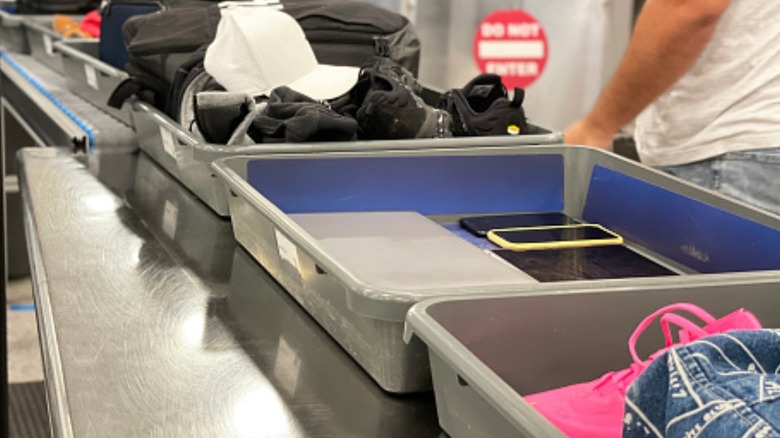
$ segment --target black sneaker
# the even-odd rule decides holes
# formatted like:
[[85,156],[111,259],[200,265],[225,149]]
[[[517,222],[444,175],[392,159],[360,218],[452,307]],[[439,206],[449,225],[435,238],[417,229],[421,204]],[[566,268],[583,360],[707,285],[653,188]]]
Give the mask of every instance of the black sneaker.
[[469,82],[465,87],[448,91],[444,96],[441,102],[441,107],[451,114],[453,121],[453,135],[458,136],[477,136],[518,135],[525,134],[527,129],[527,122],[522,105],[525,94],[523,89],[515,88],[513,99],[509,100],[507,91],[503,84],[499,75],[491,74],[481,74]]
[[358,122],[360,139],[401,139],[451,137],[451,117],[446,111],[427,105],[418,94],[422,88],[411,73],[398,64],[387,58],[375,57],[362,67],[358,82],[349,94],[350,104],[345,107],[345,112],[350,113]]

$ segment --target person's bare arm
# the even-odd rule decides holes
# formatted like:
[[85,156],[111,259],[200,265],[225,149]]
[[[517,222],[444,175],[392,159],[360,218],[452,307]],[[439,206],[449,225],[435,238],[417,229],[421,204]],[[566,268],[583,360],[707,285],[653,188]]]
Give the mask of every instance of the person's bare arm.
[[649,0],[643,8],[624,56],[616,72],[603,91],[592,110],[581,120],[570,126],[565,132],[565,143],[610,148],[614,134],[675,83],[693,66],[713,35],[720,18],[729,5],[730,0]]

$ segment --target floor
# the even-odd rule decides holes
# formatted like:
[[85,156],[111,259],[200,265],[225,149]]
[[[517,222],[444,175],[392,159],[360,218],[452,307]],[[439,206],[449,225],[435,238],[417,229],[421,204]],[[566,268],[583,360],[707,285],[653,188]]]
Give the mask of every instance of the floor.
[[9,280],[7,288],[8,354],[10,387],[9,388],[9,430],[11,438],[45,438],[50,436],[48,422],[40,347],[32,296],[32,284],[29,277]]
[[40,347],[32,296],[32,288],[30,278],[25,278],[9,280],[7,288],[8,347],[9,351],[9,379],[11,383],[21,383],[43,381],[43,376]]

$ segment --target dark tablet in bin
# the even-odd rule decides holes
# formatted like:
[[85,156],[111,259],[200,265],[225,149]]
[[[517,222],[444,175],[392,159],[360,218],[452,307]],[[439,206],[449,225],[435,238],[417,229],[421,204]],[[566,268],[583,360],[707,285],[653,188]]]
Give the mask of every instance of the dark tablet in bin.
[[641,255],[622,245],[608,246],[529,251],[521,252],[503,249],[494,251],[494,253],[540,282],[569,281],[575,280],[627,278],[677,275],[675,272]]
[[467,217],[461,218],[459,222],[462,227],[479,236],[485,237],[490,230],[496,229],[539,226],[548,226],[577,224],[581,222],[561,212],[541,212],[539,213],[523,213],[509,214]]

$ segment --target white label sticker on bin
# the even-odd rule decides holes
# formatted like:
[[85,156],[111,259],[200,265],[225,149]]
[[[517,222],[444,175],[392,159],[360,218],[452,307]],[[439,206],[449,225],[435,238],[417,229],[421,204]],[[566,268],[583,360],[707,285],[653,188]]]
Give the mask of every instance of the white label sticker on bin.
[[293,396],[296,391],[299,378],[301,359],[297,353],[288,343],[284,337],[280,337],[278,346],[276,359],[274,367],[274,374],[281,384],[289,396]]
[[178,212],[179,212],[178,208],[175,204],[168,200],[166,200],[163,213],[162,224],[163,231],[172,239],[176,239],[175,238],[177,227]]
[[54,56],[53,44],[51,36],[44,34],[43,36],[42,34],[44,48],[45,52],[48,56]]
[[84,64],[85,75],[87,83],[92,89],[98,90],[99,88],[96,70],[92,65],[88,64]]
[[164,127],[160,126],[159,129],[163,147],[164,151],[168,153],[171,156],[175,158],[176,149],[175,146],[175,141],[172,133]]
[[278,230],[275,230],[277,244],[280,256],[282,260],[285,260],[291,264],[299,271],[300,264],[299,262],[297,246]]

